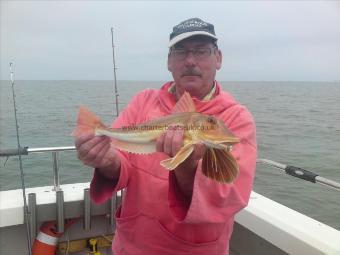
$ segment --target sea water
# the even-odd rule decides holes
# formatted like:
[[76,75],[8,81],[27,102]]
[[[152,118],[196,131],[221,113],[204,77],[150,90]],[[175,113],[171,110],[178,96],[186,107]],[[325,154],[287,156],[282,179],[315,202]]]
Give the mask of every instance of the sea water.
[[[304,168],[327,178],[340,182],[340,83],[334,82],[231,82],[222,82],[223,89],[229,92],[252,112],[257,126],[258,157]],[[116,111],[115,104],[114,87],[112,81],[16,81],[15,86],[19,128],[21,145],[31,147],[73,146],[73,138],[70,134],[75,126],[78,107],[83,104],[101,117],[106,124],[111,124]],[[323,186],[294,178],[268,166],[258,165],[255,180],[254,190],[259,193],[298,211],[336,228],[340,230],[340,192]],[[0,81],[0,149],[17,148],[17,143],[10,81]],[[51,153],[40,153],[23,156],[23,164],[25,175],[26,187],[53,185]],[[59,156],[60,178],[62,184],[77,182],[91,181],[92,169],[84,166],[77,159],[75,152],[61,152]],[[18,157],[10,157],[6,163],[6,158],[0,158],[0,190],[18,189],[21,185]],[[119,81],[119,110],[123,109],[135,93],[146,88],[159,88],[164,82]]]

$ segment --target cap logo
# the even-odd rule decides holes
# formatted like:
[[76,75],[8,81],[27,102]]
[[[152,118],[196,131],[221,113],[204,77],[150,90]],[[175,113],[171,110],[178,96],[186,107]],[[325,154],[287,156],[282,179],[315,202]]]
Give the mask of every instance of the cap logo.
[[185,22],[178,25],[177,28],[180,29],[186,29],[194,27],[200,28],[202,27],[206,27],[208,24],[206,22],[197,20],[189,20]]

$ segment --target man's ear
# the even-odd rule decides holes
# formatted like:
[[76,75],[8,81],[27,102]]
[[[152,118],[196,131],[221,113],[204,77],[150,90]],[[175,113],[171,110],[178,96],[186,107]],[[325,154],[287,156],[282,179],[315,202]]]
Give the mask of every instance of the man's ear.
[[171,54],[168,54],[167,65],[168,70],[171,72],[172,72],[172,62],[170,58],[171,58],[170,55]]
[[216,53],[215,52],[217,60],[216,69],[219,70],[222,66],[222,54],[221,50],[218,49]]

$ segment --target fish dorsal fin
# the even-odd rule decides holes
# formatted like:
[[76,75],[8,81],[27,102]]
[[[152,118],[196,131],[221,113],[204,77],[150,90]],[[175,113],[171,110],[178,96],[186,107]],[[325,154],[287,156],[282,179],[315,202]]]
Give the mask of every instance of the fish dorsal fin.
[[192,98],[191,97],[189,93],[185,91],[174,107],[172,111],[172,113],[190,112],[196,112],[196,108]]

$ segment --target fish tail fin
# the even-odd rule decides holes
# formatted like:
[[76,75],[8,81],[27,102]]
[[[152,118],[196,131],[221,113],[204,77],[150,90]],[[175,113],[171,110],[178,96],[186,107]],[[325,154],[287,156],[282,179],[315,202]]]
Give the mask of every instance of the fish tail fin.
[[219,182],[226,183],[230,183],[235,180],[238,174],[239,170],[237,162],[233,156],[230,152],[224,149],[218,149],[208,148],[205,153],[202,162],[202,171],[204,175],[210,178]]
[[86,132],[95,132],[95,129],[99,127],[104,127],[104,125],[100,119],[93,113],[83,106],[80,106],[78,113],[77,121],[77,125],[75,129],[73,130],[72,135],[74,136],[78,136]]

